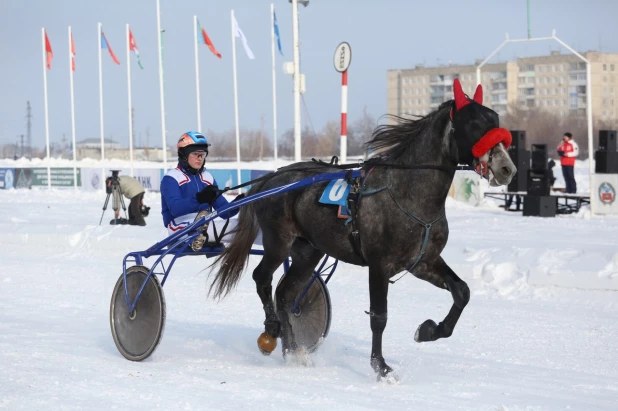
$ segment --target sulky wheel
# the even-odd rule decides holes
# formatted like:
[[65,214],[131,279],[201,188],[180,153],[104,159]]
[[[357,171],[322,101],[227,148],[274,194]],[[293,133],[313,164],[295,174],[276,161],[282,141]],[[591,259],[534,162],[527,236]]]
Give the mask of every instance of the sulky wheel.
[[[329,293],[326,285],[320,276],[313,283],[299,305],[299,309],[297,313],[290,313],[289,318],[295,338],[297,346],[304,347],[310,352],[316,350],[323,340],[328,334],[330,328],[331,318],[331,303]],[[302,288],[296,297],[297,298],[302,292]],[[284,277],[278,282],[280,284]]]
[[[115,286],[111,300],[110,309],[110,325],[113,338],[119,352],[126,358],[132,361],[141,361],[152,354],[160,341],[164,328],[166,311],[163,290],[155,275],[150,276],[134,311],[129,312],[125,297],[124,275],[121,275]],[[144,282],[148,276],[149,269],[143,266],[134,266],[127,269],[127,280],[129,299],[134,300]]]

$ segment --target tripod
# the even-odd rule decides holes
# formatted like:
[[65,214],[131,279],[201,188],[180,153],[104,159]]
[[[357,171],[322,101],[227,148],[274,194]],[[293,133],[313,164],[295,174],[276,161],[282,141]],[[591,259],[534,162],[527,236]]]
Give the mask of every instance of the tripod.
[[126,208],[122,191],[120,185],[117,175],[109,178],[111,181],[110,187],[106,188],[107,192],[107,196],[103,206],[103,212],[100,221],[99,225],[101,225],[102,219],[107,208],[110,197],[111,195],[113,199],[113,205],[112,207],[115,213],[115,214],[119,211],[118,204],[121,205],[125,215],[125,219],[127,217]]

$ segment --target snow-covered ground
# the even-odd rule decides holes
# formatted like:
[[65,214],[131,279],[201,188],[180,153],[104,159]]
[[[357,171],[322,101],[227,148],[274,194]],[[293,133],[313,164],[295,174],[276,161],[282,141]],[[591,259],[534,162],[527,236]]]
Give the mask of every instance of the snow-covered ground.
[[369,365],[371,343],[366,269],[342,264],[329,285],[334,310],[330,335],[312,358],[313,366],[285,364],[279,352],[264,358],[256,348],[256,339],[263,329],[263,314],[250,273],[259,260],[254,256],[237,290],[221,303],[206,299],[207,263],[203,257],[186,257],[177,263],[164,288],[167,305],[167,324],[160,346],[150,358],[138,364],[125,359],[117,352],[109,328],[109,305],[113,287],[120,274],[122,258],[127,252],[147,248],[167,235],[159,216],[158,195],[148,192],[145,200],[152,208],[147,227],[109,226],[113,210],[107,209],[103,225],[99,225],[105,193],[65,190],[0,191],[0,409],[259,409],[408,410],[616,410],[618,396],[618,218],[591,218],[588,209],[576,215],[545,219],[504,212],[488,201],[475,209],[449,200],[447,211],[451,232],[444,258],[469,285],[473,295],[451,339],[417,345],[412,339],[417,326],[429,317],[440,322],[451,306],[451,295],[408,275],[389,289],[389,322],[384,337],[384,357],[399,375],[399,384],[378,383]]

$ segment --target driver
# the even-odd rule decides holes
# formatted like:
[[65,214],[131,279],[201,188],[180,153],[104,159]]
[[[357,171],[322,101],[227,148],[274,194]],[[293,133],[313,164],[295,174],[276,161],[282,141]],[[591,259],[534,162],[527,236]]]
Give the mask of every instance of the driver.
[[[195,131],[190,131],[181,135],[178,141],[177,148],[179,161],[176,168],[168,171],[161,181],[161,198],[163,222],[170,235],[186,227],[194,222],[199,211],[211,211],[213,207],[216,211],[230,203],[224,196],[218,195],[219,191],[217,183],[213,176],[204,167],[209,145],[204,135]],[[218,216],[224,219],[230,218],[237,214],[239,210],[233,210]],[[244,197],[244,194],[239,194],[234,200]]]

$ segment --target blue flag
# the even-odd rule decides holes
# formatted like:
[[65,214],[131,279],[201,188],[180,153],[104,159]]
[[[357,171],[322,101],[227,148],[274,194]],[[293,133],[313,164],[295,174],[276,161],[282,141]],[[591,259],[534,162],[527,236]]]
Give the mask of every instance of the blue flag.
[[277,41],[278,49],[281,55],[283,56],[282,48],[280,38],[279,30],[277,22],[276,14],[274,10],[273,11],[273,16],[274,28],[274,32],[277,38]]

